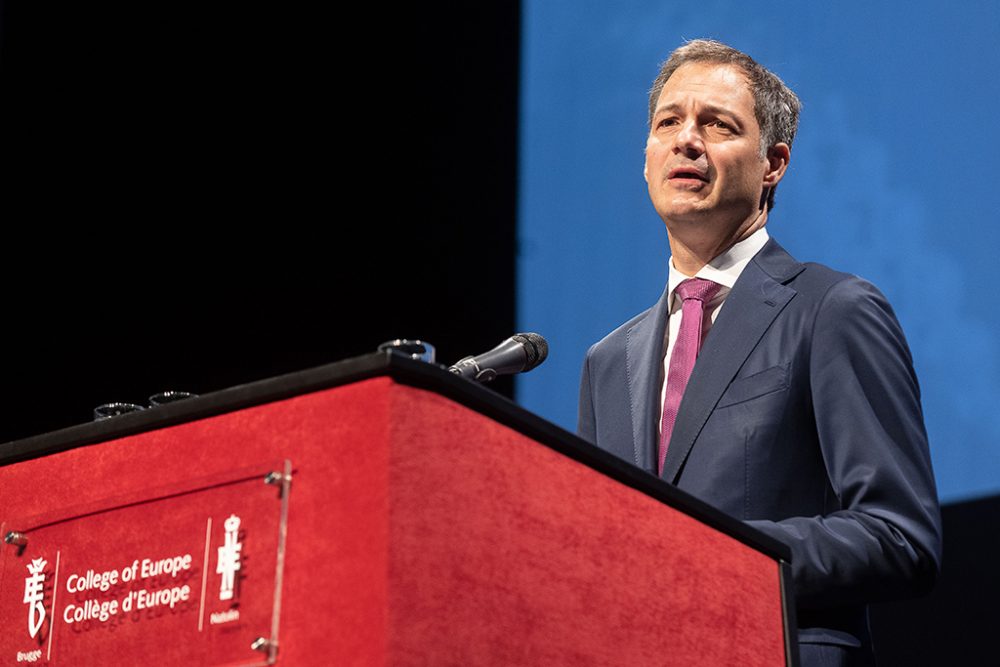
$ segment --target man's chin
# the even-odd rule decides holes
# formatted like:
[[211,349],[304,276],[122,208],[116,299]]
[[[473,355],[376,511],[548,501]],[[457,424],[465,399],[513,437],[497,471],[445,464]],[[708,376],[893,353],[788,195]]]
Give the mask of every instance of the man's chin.
[[710,191],[707,188],[695,191],[671,189],[663,194],[667,195],[663,199],[665,207],[675,214],[683,214],[687,212],[693,212],[710,208],[714,206]]
[[688,222],[694,224],[703,223],[712,217],[713,208],[706,205],[704,201],[699,201],[676,203],[664,211],[661,211],[661,217],[666,220],[676,221],[680,223]]

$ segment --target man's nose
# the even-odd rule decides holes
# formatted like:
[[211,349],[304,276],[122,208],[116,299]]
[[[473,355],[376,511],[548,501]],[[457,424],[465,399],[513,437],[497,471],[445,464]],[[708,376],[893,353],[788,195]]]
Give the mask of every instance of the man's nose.
[[675,152],[684,154],[695,158],[705,152],[704,143],[700,128],[697,123],[692,120],[683,123],[675,136]]

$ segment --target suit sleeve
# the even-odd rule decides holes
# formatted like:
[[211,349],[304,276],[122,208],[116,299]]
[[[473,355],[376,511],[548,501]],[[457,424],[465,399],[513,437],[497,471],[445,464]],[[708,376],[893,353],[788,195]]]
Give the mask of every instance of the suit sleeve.
[[578,418],[577,433],[579,437],[591,443],[596,443],[596,429],[595,412],[593,406],[592,390],[590,380],[590,359],[593,348],[591,348],[585,357],[581,377],[578,407]]
[[869,602],[912,594],[930,588],[940,567],[941,551],[940,513],[924,427],[918,385],[907,344],[889,304],[873,285],[853,277],[836,283],[828,290],[816,316],[809,355],[810,390],[821,453],[836,499],[827,515],[748,523],[791,546],[793,575],[799,606],[809,608]]

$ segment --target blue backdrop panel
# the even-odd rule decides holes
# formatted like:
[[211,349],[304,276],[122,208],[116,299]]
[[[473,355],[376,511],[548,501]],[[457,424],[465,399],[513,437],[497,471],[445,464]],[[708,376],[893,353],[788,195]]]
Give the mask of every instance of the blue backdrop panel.
[[523,6],[518,285],[518,327],[543,333],[551,343],[550,361],[518,382],[517,396],[522,405],[574,430],[580,365],[587,347],[629,317],[652,305],[663,289],[669,252],[664,227],[648,200],[642,174],[648,88],[667,53],[686,39],[711,36],[746,51],[777,73],[801,96],[804,108],[789,172],[779,189],[768,229],[798,260],[822,262],[870,279],[889,296],[905,329],[916,361],[941,497],[946,502],[1000,491],[1000,288],[993,279],[1000,236],[1000,118],[995,111],[1000,91],[1000,2],[837,3],[828,5],[772,2],[632,3],[526,0]]

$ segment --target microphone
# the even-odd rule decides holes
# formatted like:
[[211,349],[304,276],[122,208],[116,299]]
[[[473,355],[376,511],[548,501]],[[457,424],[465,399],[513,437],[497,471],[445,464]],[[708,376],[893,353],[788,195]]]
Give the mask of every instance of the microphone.
[[541,364],[547,357],[548,345],[545,339],[537,333],[519,333],[508,338],[491,350],[475,357],[469,356],[460,360],[450,367],[449,371],[463,377],[483,383],[491,381],[500,375],[509,375],[529,371]]

